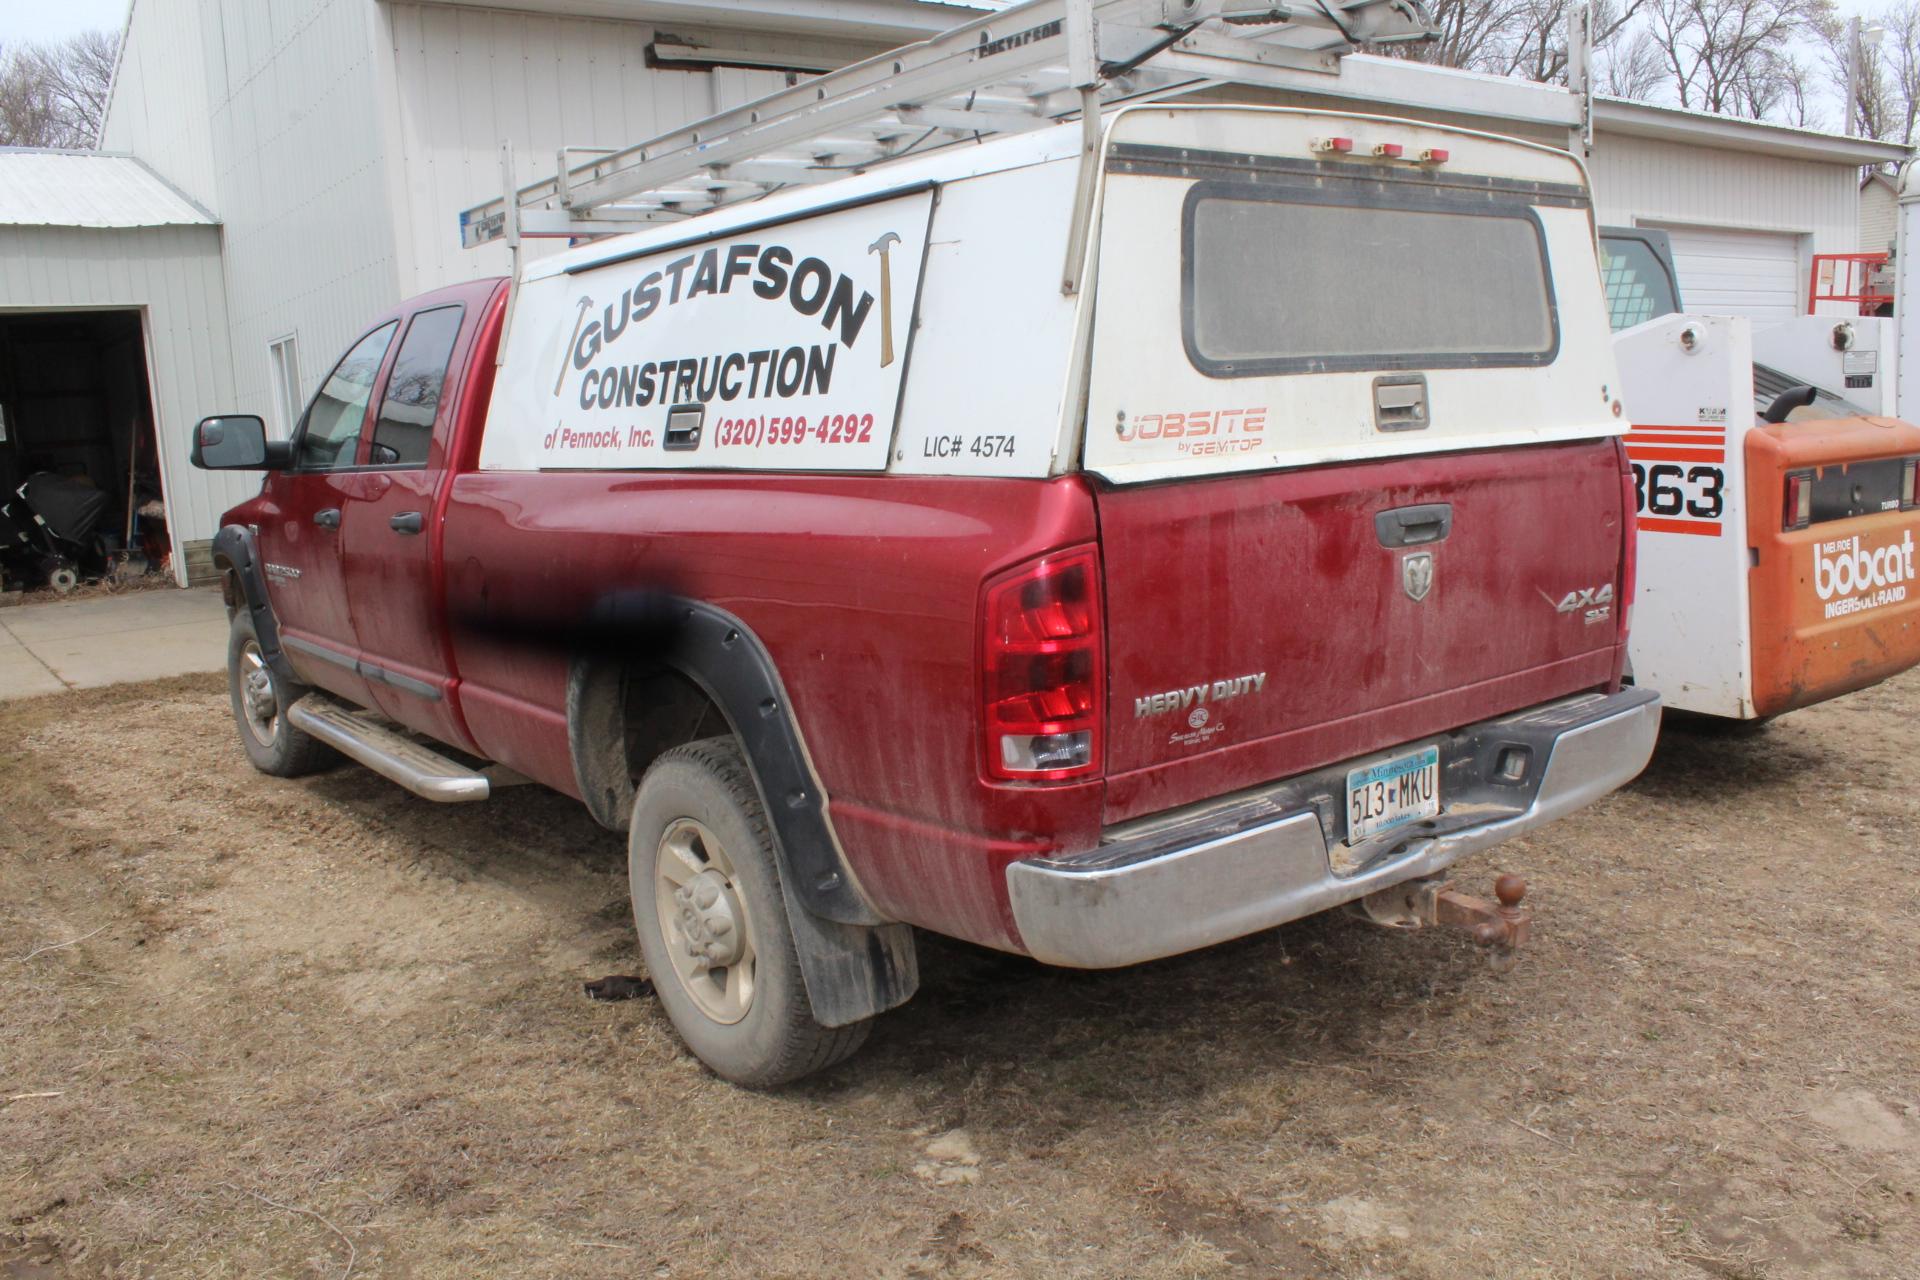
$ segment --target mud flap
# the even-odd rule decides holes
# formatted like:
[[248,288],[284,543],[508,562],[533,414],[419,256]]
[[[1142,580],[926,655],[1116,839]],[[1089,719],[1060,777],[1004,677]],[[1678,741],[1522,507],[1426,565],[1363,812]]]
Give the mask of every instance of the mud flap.
[[814,1019],[825,1027],[840,1027],[862,1021],[908,1001],[918,988],[917,954],[910,925],[898,924],[863,926],[838,923],[815,915],[797,898],[783,864],[780,880],[788,919]]

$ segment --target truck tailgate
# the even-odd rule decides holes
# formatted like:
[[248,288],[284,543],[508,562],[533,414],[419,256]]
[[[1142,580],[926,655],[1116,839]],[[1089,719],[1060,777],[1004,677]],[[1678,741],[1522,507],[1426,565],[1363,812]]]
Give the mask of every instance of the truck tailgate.
[[1616,670],[1624,494],[1618,445],[1612,439],[1446,454],[1100,490],[1097,496],[1108,612],[1110,715],[1107,821],[1116,822],[1222,795],[1565,694],[1608,684]]

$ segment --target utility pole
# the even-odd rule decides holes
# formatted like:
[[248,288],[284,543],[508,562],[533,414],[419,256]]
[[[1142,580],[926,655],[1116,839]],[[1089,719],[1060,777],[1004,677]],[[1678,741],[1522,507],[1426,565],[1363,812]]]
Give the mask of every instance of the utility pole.
[[1849,18],[1847,25],[1847,36],[1844,135],[1851,136],[1856,134],[1857,96],[1861,56],[1861,20],[1857,15]]
[[1855,16],[1848,20],[1847,31],[1845,121],[1843,131],[1847,136],[1854,136],[1858,131],[1856,124],[1859,114],[1861,79],[1864,68],[1864,49],[1868,46],[1878,45],[1886,33],[1885,28],[1878,25],[1863,27],[1861,17]]

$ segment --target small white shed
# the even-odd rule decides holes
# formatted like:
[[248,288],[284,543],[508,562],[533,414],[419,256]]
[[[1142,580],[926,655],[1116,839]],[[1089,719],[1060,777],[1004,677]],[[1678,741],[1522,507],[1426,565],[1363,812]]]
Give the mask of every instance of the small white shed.
[[[147,509],[145,530],[171,558],[175,581],[187,582],[186,541],[207,537],[220,511],[242,496],[248,483],[188,472],[190,430],[204,405],[226,403],[232,393],[220,227],[213,217],[130,155],[0,148],[0,483],[8,495],[32,473],[51,470],[99,488],[111,497],[102,527],[125,538],[130,507]],[[155,497],[165,506],[164,527],[153,513]]]
[[1875,170],[1862,180],[1860,189],[1858,249],[1863,252],[1889,252],[1895,244],[1898,212],[1898,189],[1894,180],[1885,171]]

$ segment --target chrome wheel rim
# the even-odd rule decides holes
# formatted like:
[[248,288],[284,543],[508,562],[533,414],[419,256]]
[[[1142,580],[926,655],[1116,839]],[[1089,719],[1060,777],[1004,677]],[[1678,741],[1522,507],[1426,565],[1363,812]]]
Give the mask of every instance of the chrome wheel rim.
[[240,654],[238,678],[242,717],[250,734],[263,746],[273,747],[279,727],[279,709],[272,676],[257,641],[250,639],[244,643]]
[[679,984],[705,1016],[720,1024],[736,1024],[751,1010],[756,990],[757,959],[751,920],[735,879],[735,868],[724,846],[704,824],[688,817],[671,822],[660,839],[655,862],[654,900],[661,934]]

